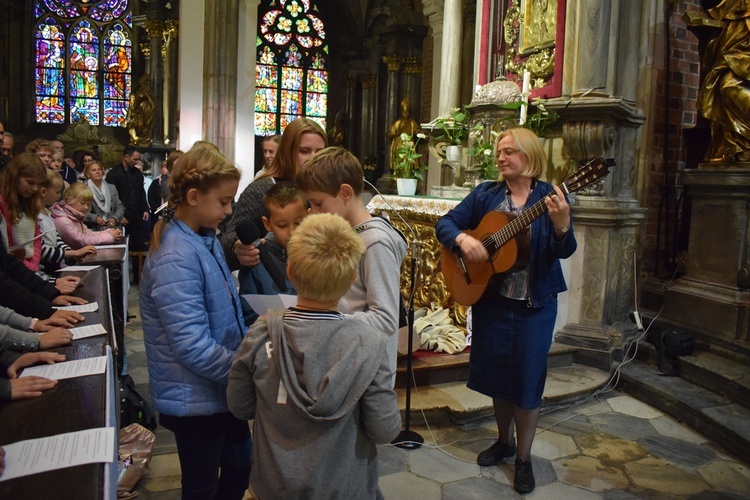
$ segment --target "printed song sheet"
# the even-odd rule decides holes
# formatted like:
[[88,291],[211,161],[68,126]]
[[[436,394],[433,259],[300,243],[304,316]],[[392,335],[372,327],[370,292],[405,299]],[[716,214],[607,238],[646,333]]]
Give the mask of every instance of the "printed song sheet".
[[85,271],[87,272],[97,268],[101,266],[97,265],[93,265],[89,266],[83,265],[76,265],[72,266],[68,266],[57,271],[59,272],[66,271]]
[[76,311],[74,312],[82,313],[93,312],[98,310],[98,302],[91,302],[89,303],[80,305],[76,305],[62,306],[54,307],[54,309]]
[[265,315],[269,309],[284,309],[296,306],[297,302],[297,296],[285,294],[270,295],[247,294],[242,296],[256,313],[260,315]]
[[84,326],[71,328],[69,329],[73,336],[73,340],[105,334],[108,333],[102,324],[95,324]]
[[101,374],[105,372],[107,364],[107,355],[96,357],[76,360],[52,364],[39,365],[25,368],[19,377],[25,377],[33,375],[55,380],[60,380],[70,378]]
[[3,446],[5,450],[5,469],[0,479],[2,481],[53,470],[91,463],[110,462],[114,459],[115,429],[111,427],[104,427],[17,442]]

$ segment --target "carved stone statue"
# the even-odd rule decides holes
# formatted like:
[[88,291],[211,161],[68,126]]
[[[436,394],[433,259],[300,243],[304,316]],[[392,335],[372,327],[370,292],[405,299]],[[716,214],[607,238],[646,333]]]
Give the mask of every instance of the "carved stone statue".
[[722,31],[708,43],[704,56],[703,66],[706,73],[703,87],[698,95],[698,105],[704,116],[711,121],[712,143],[707,155],[707,160],[720,162],[750,161],[750,0],[724,0],[719,4],[707,12],[715,19],[722,20],[724,24]]
[[147,73],[141,77],[138,83],[137,90],[131,97],[130,107],[128,113],[127,127],[132,145],[146,146],[152,144],[152,136],[154,124],[155,99],[150,87],[151,75]]
[[401,117],[396,120],[392,125],[388,133],[388,137],[391,141],[389,161],[389,172],[393,172],[394,166],[397,162],[397,151],[402,142],[400,137],[402,133],[407,133],[413,140],[417,133],[421,131],[420,125],[410,115],[410,101],[406,96],[401,102]]

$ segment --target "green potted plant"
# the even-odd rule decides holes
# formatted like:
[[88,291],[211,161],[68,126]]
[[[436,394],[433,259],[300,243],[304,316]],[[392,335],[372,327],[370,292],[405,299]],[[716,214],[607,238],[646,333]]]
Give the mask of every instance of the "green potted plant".
[[472,130],[469,135],[470,143],[471,147],[468,152],[469,157],[473,160],[471,163],[474,169],[477,169],[479,180],[493,180],[498,178],[499,173],[494,152],[495,143],[499,134],[492,129],[489,133],[489,137],[485,132],[485,127],[478,123]]
[[420,165],[419,160],[422,156],[417,150],[419,141],[426,138],[425,134],[421,133],[416,134],[416,141],[408,133],[403,133],[399,136],[401,142],[396,151],[394,161],[393,174],[397,181],[397,189],[399,195],[414,195],[416,192],[417,182],[423,178],[423,172],[427,169],[427,165]]
[[463,145],[463,141],[468,132],[468,124],[469,114],[462,108],[452,108],[448,116],[438,117],[432,130],[439,131],[441,135],[435,137],[435,141],[440,141],[447,142],[446,153],[446,158],[450,161],[458,163],[461,159],[461,149]]

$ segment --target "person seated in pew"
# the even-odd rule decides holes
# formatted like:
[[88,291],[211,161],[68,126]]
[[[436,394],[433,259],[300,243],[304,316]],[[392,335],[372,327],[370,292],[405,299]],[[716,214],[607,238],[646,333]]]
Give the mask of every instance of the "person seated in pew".
[[95,231],[87,227],[85,223],[85,217],[89,212],[93,199],[93,193],[87,185],[82,183],[75,183],[65,190],[62,201],[55,204],[51,210],[58,233],[63,241],[72,248],[79,249],[88,245],[96,245],[111,244],[122,236],[121,229],[112,228],[101,231]]
[[67,329],[53,325],[49,320],[40,320],[15,313],[12,309],[0,306],[0,347],[10,349],[17,352],[30,352],[58,347],[70,344],[73,334]]
[[7,253],[4,246],[0,245],[0,305],[7,307],[25,316],[43,319],[53,318],[54,326],[71,327],[84,319],[82,315],[73,311],[57,310],[52,306],[63,306],[88,303],[84,298],[64,294],[60,288],[74,290],[80,281],[77,277],[58,278],[54,286],[39,277],[27,268],[13,256]]
[[36,376],[18,378],[18,371],[30,366],[43,363],[50,364],[65,361],[65,355],[53,352],[42,352],[21,354],[7,349],[0,348],[0,394],[0,403],[14,400],[30,398],[41,396],[42,392],[50,389],[57,385],[57,380],[52,380]]

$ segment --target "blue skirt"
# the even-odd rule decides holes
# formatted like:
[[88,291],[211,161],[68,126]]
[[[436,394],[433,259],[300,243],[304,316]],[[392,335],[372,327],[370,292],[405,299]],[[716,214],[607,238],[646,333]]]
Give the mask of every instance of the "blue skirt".
[[468,387],[489,397],[512,402],[515,406],[526,409],[540,408],[547,374],[547,355],[550,349],[557,312],[557,298],[555,297],[540,308],[529,308],[526,301],[512,300],[498,295],[493,294],[483,298],[472,307],[473,327]]

